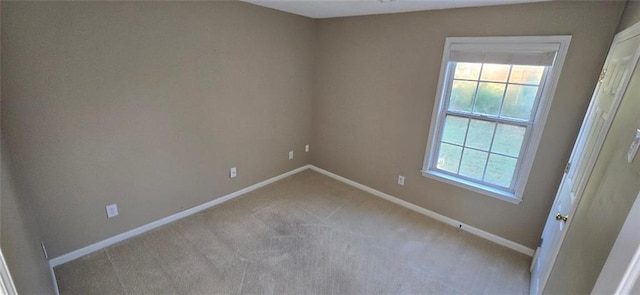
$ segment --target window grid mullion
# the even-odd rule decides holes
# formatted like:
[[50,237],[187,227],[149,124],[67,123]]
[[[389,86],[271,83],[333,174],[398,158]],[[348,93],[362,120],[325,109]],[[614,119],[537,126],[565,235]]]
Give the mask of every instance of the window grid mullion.
[[[465,148],[481,152],[486,152],[497,155],[514,159],[518,160],[518,156],[515,156],[503,153],[486,150],[480,148],[476,148],[468,146],[465,146]],[[460,146],[459,144],[443,141],[443,143],[449,144],[451,145]]]
[[452,142],[444,141],[444,140],[440,142],[447,144],[463,148],[477,151],[481,152],[485,152],[510,158],[518,160],[518,157],[516,156],[511,155],[498,152],[496,152],[485,150],[478,148],[468,146],[464,146],[460,144]]
[[510,65],[509,70],[508,76],[506,81],[505,88],[504,88],[501,102],[498,114],[498,117],[502,117],[502,111],[504,104],[506,100],[506,96],[507,90],[510,84],[509,85],[510,78],[512,73],[513,65]]
[[546,85],[545,85],[549,69],[545,68],[542,75],[540,84],[538,86],[538,91],[536,94],[536,98],[532,107],[532,111],[529,122],[530,121],[534,121],[537,116],[539,105],[542,99],[542,94]]
[[484,67],[484,63],[482,63],[480,69],[477,80],[475,81],[476,83],[476,88],[474,92],[473,101],[471,111],[472,114],[475,110],[477,99],[477,95],[479,88],[480,76],[481,78]]
[[[455,78],[453,79],[458,81],[475,82],[481,82],[496,83],[500,83],[502,82],[491,81],[479,79],[480,80],[476,80],[461,78]],[[533,86],[537,87],[541,85],[542,84],[530,84],[513,82],[509,82],[509,84],[513,85],[522,86]],[[540,80],[544,80],[543,78]]]
[[513,120],[496,117],[492,117],[474,114],[452,111],[448,110],[444,110],[445,115],[449,115],[466,118],[470,119],[474,119],[491,122],[500,123],[519,126],[528,128],[534,124],[530,121],[523,121]]
[[468,119],[467,117],[467,126],[461,152],[460,157],[458,164],[458,167],[456,173],[457,174],[459,175],[460,171],[460,168],[466,145],[466,143],[469,131],[471,119]]
[[489,148],[487,152],[487,156],[485,161],[485,165],[483,171],[482,178],[482,182],[485,182],[485,178],[486,172],[488,165],[488,160],[491,154],[491,152],[495,138],[495,136],[497,132],[498,125],[497,123],[494,127],[494,128],[491,141]]
[[514,176],[510,185],[510,189],[514,189],[515,190],[516,183],[518,178],[520,174],[520,168],[523,161],[526,156],[528,144],[530,139],[531,133],[533,130],[533,126],[532,128],[528,128],[525,130],[525,134],[521,145],[521,149],[517,159]]

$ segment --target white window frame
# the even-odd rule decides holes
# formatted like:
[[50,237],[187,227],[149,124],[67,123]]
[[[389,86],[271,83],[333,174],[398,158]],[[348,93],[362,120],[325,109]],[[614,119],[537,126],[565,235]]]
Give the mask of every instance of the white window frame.
[[[429,135],[424,159],[422,172],[423,176],[431,178],[485,195],[493,197],[516,204],[521,202],[546,121],[554,96],[556,88],[572,36],[523,36],[521,37],[450,37],[446,38],[437,91],[430,127]],[[552,66],[547,67],[540,83],[540,90],[532,111],[534,115],[532,123],[524,121],[522,126],[526,125],[527,129],[514,175],[511,188],[505,189],[499,187],[477,182],[472,179],[463,176],[446,173],[436,168],[439,144],[446,114],[452,114],[447,109],[452,72],[450,65],[450,59],[451,47],[453,45],[474,50],[505,52],[529,51],[533,49],[555,50],[556,55]],[[464,114],[463,117],[478,119],[487,119],[482,116]],[[500,119],[492,118],[491,121],[500,121]],[[509,124],[514,124],[510,120]]]

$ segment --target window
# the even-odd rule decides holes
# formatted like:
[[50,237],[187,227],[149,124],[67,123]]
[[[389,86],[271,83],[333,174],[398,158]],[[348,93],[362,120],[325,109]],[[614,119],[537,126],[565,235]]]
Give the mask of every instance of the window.
[[484,194],[515,203],[520,203],[540,138],[570,40],[570,36],[552,36],[548,37],[503,37],[447,38],[440,77],[436,102],[434,109],[423,169],[423,175]]

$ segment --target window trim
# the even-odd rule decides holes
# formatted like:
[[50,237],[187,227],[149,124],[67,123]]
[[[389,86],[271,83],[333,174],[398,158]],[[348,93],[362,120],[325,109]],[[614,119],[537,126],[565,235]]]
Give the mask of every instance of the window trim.
[[[445,43],[437,89],[422,169],[423,176],[431,178],[459,187],[516,204],[522,201],[525,188],[532,167],[551,106],[570,42],[571,36],[566,35],[562,36],[529,36],[507,37],[447,37]],[[545,72],[540,84],[542,91],[536,103],[535,115],[530,127],[526,130],[532,134],[525,136],[512,185],[513,190],[506,190],[475,182],[458,175],[454,176],[432,168],[436,159],[436,151],[442,128],[436,128],[442,126],[445,115],[450,111],[443,110],[449,98],[449,91],[447,83],[451,80],[449,65],[452,44],[466,48],[477,49],[507,51],[520,51],[533,48],[544,48],[556,51],[555,61]],[[524,120],[522,124],[528,124]]]

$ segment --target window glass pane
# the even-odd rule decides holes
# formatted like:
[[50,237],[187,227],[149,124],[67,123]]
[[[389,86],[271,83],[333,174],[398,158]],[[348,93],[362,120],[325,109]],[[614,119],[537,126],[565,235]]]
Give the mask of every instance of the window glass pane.
[[487,151],[489,150],[495,127],[496,123],[492,122],[485,121],[472,119],[470,123],[465,146],[467,146]]
[[441,147],[440,148],[438,157],[437,168],[443,170],[448,171],[453,173],[457,173],[460,159],[462,151],[462,147],[449,144],[445,143],[441,143]]
[[541,80],[544,69],[544,66],[526,66],[514,65],[512,69],[511,75],[509,81],[510,83],[531,84],[535,85],[539,85]]
[[450,116],[450,115],[445,118],[445,124],[442,137],[443,141],[460,145],[464,145],[465,136],[467,129],[469,119],[455,116]]
[[497,83],[489,83],[481,82],[478,89],[474,113],[477,113],[491,115],[498,115],[502,101],[503,96],[505,87],[505,84]]
[[490,154],[485,175],[485,181],[494,184],[504,187],[510,187],[514,175],[517,159],[494,154]]
[[467,112],[471,112],[474,95],[475,95],[477,82],[463,81],[454,80],[452,86],[451,95],[449,105],[449,110],[454,110]]
[[510,65],[492,64],[484,64],[482,71],[481,80],[484,81],[502,82],[506,82],[509,74]]
[[538,90],[538,87],[534,86],[508,85],[501,116],[519,119],[528,120],[530,119],[532,112],[533,105],[535,101]]
[[492,147],[490,152],[494,152],[513,156],[518,158],[526,130],[525,127],[503,124],[498,124]]
[[483,175],[488,153],[471,149],[465,148],[460,166],[459,174],[468,177],[475,179],[482,180]]
[[456,79],[478,80],[478,75],[479,77],[481,67],[481,63],[457,63],[456,65],[454,77]]

